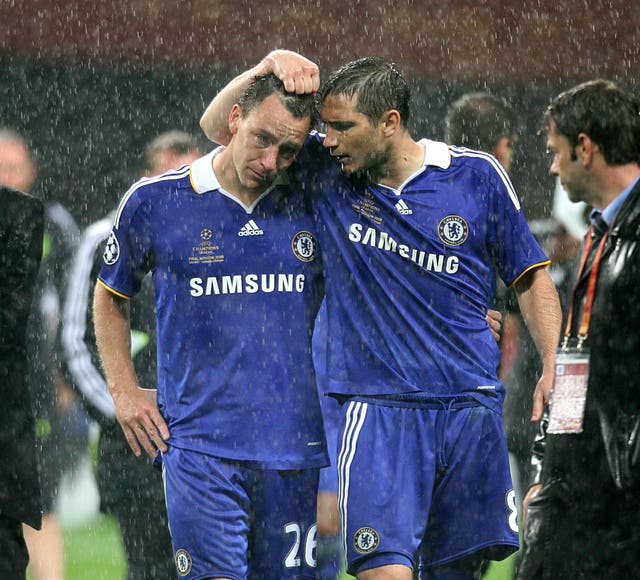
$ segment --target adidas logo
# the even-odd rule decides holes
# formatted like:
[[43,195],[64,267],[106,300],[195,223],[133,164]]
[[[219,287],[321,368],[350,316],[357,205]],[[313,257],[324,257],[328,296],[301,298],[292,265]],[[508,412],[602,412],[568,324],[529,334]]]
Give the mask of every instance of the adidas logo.
[[251,236],[264,235],[264,231],[256,224],[254,220],[251,220],[245,224],[238,233],[238,236]]
[[405,200],[401,200],[394,206],[401,215],[409,215],[413,214],[413,212],[407,205],[404,201]]

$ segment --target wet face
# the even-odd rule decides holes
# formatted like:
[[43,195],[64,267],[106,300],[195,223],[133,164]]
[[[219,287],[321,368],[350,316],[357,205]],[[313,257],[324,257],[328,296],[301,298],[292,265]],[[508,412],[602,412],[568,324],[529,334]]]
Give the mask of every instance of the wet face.
[[0,139],[0,184],[25,192],[30,192],[36,177],[36,168],[24,144],[20,141]]
[[343,171],[349,174],[363,172],[368,172],[375,175],[384,173],[384,168],[387,164],[389,159],[389,145],[384,133],[384,124],[382,120],[375,125],[369,118],[357,110],[357,94],[350,99],[343,95],[333,95],[329,94],[324,100],[321,106],[321,118],[326,127],[326,135],[323,145],[330,150],[331,154],[339,163]]
[[581,159],[576,155],[567,138],[563,135],[557,132],[555,123],[550,121],[547,131],[547,150],[553,156],[549,171],[553,175],[559,177],[563,187],[567,192],[569,199],[574,202],[583,201],[591,204],[591,197],[588,187],[588,175],[583,166]]
[[232,135],[228,148],[231,152],[235,174],[234,179],[240,188],[258,192],[263,191],[269,187],[279,172],[288,168],[301,148],[310,129],[310,117],[296,118],[284,106],[277,95],[270,95],[261,104],[244,116],[240,105],[234,105],[230,117],[230,128]]

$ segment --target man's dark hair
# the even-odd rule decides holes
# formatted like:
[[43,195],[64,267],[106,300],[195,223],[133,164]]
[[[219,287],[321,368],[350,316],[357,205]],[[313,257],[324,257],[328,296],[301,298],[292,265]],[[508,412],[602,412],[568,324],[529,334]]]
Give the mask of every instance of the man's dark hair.
[[318,94],[318,100],[320,104],[330,95],[337,95],[350,98],[357,94],[357,110],[366,116],[373,123],[377,123],[386,111],[394,109],[400,113],[401,122],[406,128],[410,115],[410,90],[406,81],[393,64],[379,57],[365,57],[344,65],[330,75],[321,88]]
[[450,106],[445,119],[445,139],[447,143],[491,153],[493,152],[500,139],[504,137],[513,138],[517,133],[517,121],[515,113],[511,106],[504,100],[487,92],[476,92],[465,94]]
[[266,75],[255,77],[250,81],[240,96],[238,102],[242,109],[244,115],[248,114],[262,103],[269,96],[276,94],[288,112],[298,119],[306,117],[310,117],[313,125],[315,120],[315,101],[312,94],[301,94],[291,93],[286,91],[282,82],[275,74],[271,73]]
[[578,143],[578,134],[583,133],[599,146],[605,160],[609,165],[620,165],[640,161],[640,106],[637,99],[610,81],[599,79],[583,83],[562,93],[551,102],[544,114],[543,127],[548,130],[553,122],[557,133],[567,138],[572,149],[572,159],[575,159],[575,148]]

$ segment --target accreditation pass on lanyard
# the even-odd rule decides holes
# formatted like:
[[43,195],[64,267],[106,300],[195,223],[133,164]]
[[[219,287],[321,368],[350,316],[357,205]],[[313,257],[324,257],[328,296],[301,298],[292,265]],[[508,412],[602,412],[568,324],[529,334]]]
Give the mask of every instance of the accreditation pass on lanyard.
[[572,433],[580,433],[583,429],[583,421],[586,399],[589,370],[589,353],[584,349],[568,349],[558,351],[556,358],[554,383],[550,403],[548,432],[553,434]]
[[[589,277],[584,306],[578,336],[577,347],[568,349],[574,302],[575,288],[571,301],[563,345],[556,354],[555,377],[550,400],[549,423],[547,432],[553,434],[576,434],[582,432],[589,374],[589,351],[583,345],[588,335],[598,273],[602,254],[607,236],[606,232],[600,242],[595,254]],[[584,268],[593,237],[589,235],[585,244],[577,278],[579,279]]]

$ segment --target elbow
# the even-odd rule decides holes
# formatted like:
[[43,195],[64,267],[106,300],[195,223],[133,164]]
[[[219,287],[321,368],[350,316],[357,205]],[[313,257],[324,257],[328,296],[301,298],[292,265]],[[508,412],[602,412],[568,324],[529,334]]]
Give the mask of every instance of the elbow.
[[199,124],[206,137],[211,141],[216,142],[216,136],[214,131],[212,131],[211,127],[206,118],[206,114],[200,118]]
[[220,145],[227,146],[230,141],[232,136],[228,128],[221,122],[219,123],[215,122],[215,115],[208,111],[205,112],[200,119],[199,123],[200,127],[207,138],[212,142]]

